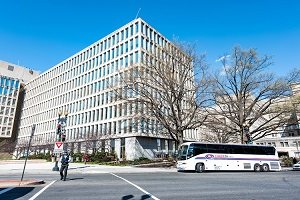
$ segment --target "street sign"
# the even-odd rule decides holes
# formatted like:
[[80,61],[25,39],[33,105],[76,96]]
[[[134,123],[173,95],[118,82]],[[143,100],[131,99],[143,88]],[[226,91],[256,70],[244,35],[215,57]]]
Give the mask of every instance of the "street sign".
[[54,149],[53,153],[63,153],[63,142],[55,142]]

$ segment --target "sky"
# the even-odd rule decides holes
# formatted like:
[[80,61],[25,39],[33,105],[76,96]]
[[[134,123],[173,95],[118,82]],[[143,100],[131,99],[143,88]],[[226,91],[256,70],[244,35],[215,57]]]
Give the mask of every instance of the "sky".
[[212,67],[217,67],[221,64],[216,61],[219,57],[230,53],[234,46],[239,46],[244,49],[256,48],[260,55],[270,55],[274,63],[268,70],[282,76],[296,68],[300,68],[300,1],[295,0],[183,0],[73,0],[0,0],[0,60],[23,66],[35,70],[43,72],[95,42],[139,16],[172,42],[175,36],[179,41],[196,43],[198,53],[206,53],[208,64]]

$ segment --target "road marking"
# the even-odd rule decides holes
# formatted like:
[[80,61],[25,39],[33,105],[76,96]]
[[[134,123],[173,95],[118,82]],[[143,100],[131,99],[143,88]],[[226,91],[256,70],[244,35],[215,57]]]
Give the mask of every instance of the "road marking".
[[161,200],[150,193],[140,187],[133,183],[127,180],[126,179],[112,173],[109,173],[112,175],[118,178],[123,180],[132,185],[144,193],[148,195],[153,199],[156,200]]
[[13,189],[14,188],[7,188],[5,189],[0,191],[0,195]]
[[32,197],[28,200],[34,200],[35,199],[43,192],[54,183],[57,182],[55,181],[57,180],[53,181],[42,189]]

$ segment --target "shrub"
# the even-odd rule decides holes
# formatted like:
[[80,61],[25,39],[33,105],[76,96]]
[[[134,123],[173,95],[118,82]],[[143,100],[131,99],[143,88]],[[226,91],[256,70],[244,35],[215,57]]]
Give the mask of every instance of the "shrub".
[[287,167],[289,167],[293,165],[293,159],[285,156],[282,158],[282,164]]
[[96,152],[92,154],[89,157],[91,162],[101,163],[102,162],[109,162],[114,161],[116,157],[114,153],[100,152]]
[[153,161],[145,157],[140,157],[140,158],[133,160],[132,163],[134,165],[143,164],[147,164],[153,162]]
[[82,160],[83,154],[79,152],[75,153],[71,153],[71,157],[73,158],[73,162],[81,162]]

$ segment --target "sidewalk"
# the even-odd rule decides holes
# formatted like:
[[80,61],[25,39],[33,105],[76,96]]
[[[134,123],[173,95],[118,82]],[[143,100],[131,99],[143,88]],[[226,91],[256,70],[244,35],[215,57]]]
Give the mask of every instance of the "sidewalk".
[[33,180],[35,179],[28,180],[24,180],[21,182],[20,180],[10,179],[8,180],[0,180],[0,188],[16,187],[20,186],[24,186],[35,185],[43,184],[46,183],[42,180]]

